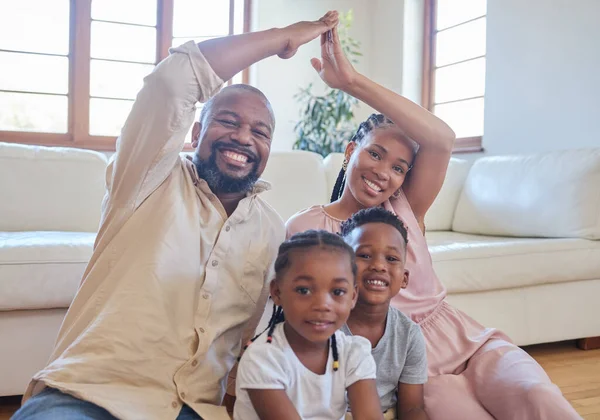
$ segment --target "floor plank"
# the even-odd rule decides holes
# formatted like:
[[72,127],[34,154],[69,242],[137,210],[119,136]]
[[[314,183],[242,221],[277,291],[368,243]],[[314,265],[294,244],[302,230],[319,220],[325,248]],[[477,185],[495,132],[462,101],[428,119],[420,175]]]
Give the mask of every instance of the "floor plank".
[[19,406],[20,402],[20,397],[0,397],[0,420],[6,420],[10,419],[10,417],[16,410]]
[[[584,351],[577,348],[574,341],[555,343],[525,347],[524,349],[542,365],[554,383],[558,385],[567,399],[585,420],[600,420],[600,349]],[[0,420],[9,420],[11,415],[19,407],[20,397],[0,397]]]
[[585,420],[600,420],[600,349],[584,351],[577,348],[574,341],[554,343],[526,347],[525,350],[534,357],[546,371],[554,383],[559,386],[565,397]]

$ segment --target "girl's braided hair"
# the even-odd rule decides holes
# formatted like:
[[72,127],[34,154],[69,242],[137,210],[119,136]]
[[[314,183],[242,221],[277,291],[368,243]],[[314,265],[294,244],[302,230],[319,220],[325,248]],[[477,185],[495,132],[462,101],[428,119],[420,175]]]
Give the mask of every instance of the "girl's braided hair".
[[[278,255],[274,264],[275,268],[276,279],[280,278],[285,270],[290,266],[292,251],[299,249],[307,249],[313,247],[327,247],[337,249],[347,254],[350,258],[353,277],[357,275],[357,269],[354,251],[343,239],[340,235],[335,234],[322,230],[310,230],[294,235],[280,245]],[[254,337],[245,345],[244,350],[267,330],[267,342],[271,343],[274,330],[277,324],[286,320],[283,312],[283,308],[274,304],[272,315],[266,329]],[[335,334],[330,337],[330,343],[332,350],[333,360],[333,368],[336,372],[339,367],[338,353]]]

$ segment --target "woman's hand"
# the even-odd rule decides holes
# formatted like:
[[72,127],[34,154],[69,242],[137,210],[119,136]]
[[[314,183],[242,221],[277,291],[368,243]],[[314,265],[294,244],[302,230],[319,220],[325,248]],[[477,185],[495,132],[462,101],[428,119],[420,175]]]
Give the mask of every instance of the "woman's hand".
[[314,69],[318,72],[320,77],[329,87],[346,91],[353,83],[357,75],[356,71],[346,56],[342,48],[339,38],[337,26],[321,35],[321,61],[317,58],[311,59],[311,63]]
[[330,11],[316,21],[304,21],[293,24],[282,29],[286,39],[283,49],[278,54],[279,58],[288,59],[295,55],[299,47],[309,42],[337,26],[339,20],[338,11]]

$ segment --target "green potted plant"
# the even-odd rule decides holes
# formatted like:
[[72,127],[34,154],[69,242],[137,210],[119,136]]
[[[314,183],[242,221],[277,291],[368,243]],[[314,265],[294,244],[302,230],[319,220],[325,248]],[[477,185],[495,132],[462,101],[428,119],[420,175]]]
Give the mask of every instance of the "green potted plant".
[[[331,153],[344,151],[346,145],[354,133],[357,126],[353,123],[354,115],[354,109],[358,101],[353,97],[340,90],[335,90],[327,87],[324,94],[318,95],[312,92],[312,83],[301,89],[294,97],[301,106],[300,119],[295,126],[296,139],[293,148],[317,153],[325,157]],[[353,13],[351,9],[345,14],[341,14],[338,30],[341,44],[344,51],[349,60],[355,65],[358,61],[358,57],[363,56],[360,52],[360,43],[349,36],[349,30],[353,21]]]

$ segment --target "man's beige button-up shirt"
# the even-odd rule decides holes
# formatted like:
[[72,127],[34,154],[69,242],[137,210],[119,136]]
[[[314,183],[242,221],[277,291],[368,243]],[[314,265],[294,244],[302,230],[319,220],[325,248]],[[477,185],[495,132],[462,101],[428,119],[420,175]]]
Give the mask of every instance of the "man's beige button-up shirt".
[[267,182],[259,181],[230,217],[204,181],[198,178],[194,164],[179,155],[194,117],[196,101],[203,102],[218,91],[223,82],[213,71],[195,43],[189,42],[176,49],[147,76],[119,138],[115,157],[107,169],[107,193],[104,200],[101,224],[92,257],[79,290],[66,316],[48,366],[35,375],[25,398],[38,392],[46,385],[104,407],[116,417],[124,419],[175,419],[185,402],[206,420],[226,416],[224,408],[218,406],[223,398],[228,374],[240,352],[241,342],[252,334],[263,312],[277,248],[286,235],[281,218],[259,195],[268,188]]

